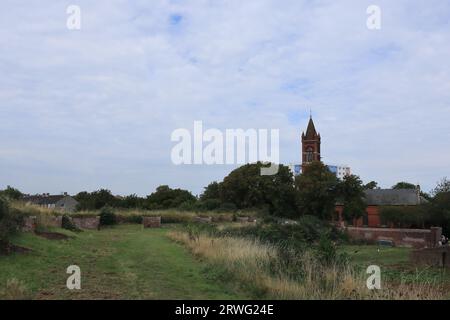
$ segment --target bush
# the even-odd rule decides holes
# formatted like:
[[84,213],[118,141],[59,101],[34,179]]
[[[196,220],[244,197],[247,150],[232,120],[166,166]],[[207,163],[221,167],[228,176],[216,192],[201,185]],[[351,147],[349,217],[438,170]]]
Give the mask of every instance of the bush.
[[103,226],[113,225],[117,224],[117,219],[116,215],[114,211],[111,207],[107,206],[106,206],[102,208],[100,212],[100,225]]
[[75,232],[81,231],[73,222],[71,218],[67,215],[63,215],[62,218],[62,228],[65,229],[72,231],[77,231]]
[[122,216],[123,222],[127,223],[138,224],[142,224],[143,218],[141,215],[137,215],[133,214],[134,215],[130,215]]
[[9,238],[12,234],[18,230],[21,223],[21,215],[17,212],[12,213],[12,212],[6,199],[0,197],[0,253],[2,252],[4,253],[9,251]]
[[218,209],[221,205],[221,201],[218,199],[207,199],[206,200],[202,200],[200,203],[199,201],[199,205],[202,209],[210,211]]
[[219,212],[225,212],[236,211],[237,209],[236,205],[234,203],[226,202],[225,202],[216,210]]
[[380,211],[380,216],[381,220],[384,225],[393,224],[398,227],[409,228],[414,227],[418,228],[422,228],[425,224],[426,220],[426,214],[423,206],[383,206]]

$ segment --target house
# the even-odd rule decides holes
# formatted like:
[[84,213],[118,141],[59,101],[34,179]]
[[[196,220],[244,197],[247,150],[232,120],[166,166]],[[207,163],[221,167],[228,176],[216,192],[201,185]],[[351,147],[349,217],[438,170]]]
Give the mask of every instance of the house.
[[[420,195],[420,189],[419,187],[415,189],[381,189],[365,190],[365,199],[367,206],[366,211],[362,217],[354,220],[351,224],[356,227],[366,226],[369,227],[381,227],[382,223],[380,217],[380,209],[384,206],[416,206],[428,201]],[[341,225],[344,224],[344,219],[342,214],[343,210],[343,204],[337,204],[335,210],[335,215],[333,220]]]
[[45,193],[41,195],[25,196],[23,197],[23,201],[27,204],[32,204],[51,209],[73,212],[78,204],[78,202],[72,197],[66,193],[59,195],[52,195]]

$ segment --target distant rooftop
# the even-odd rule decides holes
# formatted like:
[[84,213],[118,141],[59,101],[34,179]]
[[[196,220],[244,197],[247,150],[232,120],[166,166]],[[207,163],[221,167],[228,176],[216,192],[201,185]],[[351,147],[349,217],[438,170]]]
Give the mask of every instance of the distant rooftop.
[[378,206],[387,205],[417,205],[426,202],[424,198],[419,195],[419,190],[415,189],[375,189],[371,190],[365,190],[366,201],[367,205],[380,205]]

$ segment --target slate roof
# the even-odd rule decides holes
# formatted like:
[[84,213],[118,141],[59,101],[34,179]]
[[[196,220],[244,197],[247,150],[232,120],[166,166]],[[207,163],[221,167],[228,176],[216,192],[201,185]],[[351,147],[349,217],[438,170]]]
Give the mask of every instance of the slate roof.
[[313,138],[317,136],[317,134],[312,118],[310,118],[307,128],[305,136],[308,138]]
[[24,201],[29,202],[33,204],[42,205],[55,204],[62,199],[66,197],[66,195],[50,195],[46,196],[38,195],[36,196],[28,196],[23,198]]
[[367,205],[380,205],[378,206],[387,205],[417,205],[427,201],[424,198],[420,196],[418,190],[414,189],[375,189],[371,190],[365,190],[366,201]]

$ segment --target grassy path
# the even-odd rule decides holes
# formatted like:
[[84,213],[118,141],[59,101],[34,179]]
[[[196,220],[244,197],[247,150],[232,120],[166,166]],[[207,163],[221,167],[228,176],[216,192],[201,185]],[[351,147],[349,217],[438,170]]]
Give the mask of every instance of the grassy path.
[[[222,282],[210,278],[201,262],[196,260],[181,246],[168,239],[165,234],[167,229],[143,229],[138,225],[123,225],[100,231],[87,231],[77,234],[65,232],[75,238],[61,241],[49,240],[30,234],[23,234],[15,239],[13,243],[33,249],[31,253],[0,256],[0,287],[4,286],[7,279],[17,278],[24,284],[33,299],[240,299],[248,298]],[[80,266],[82,274],[81,279],[82,291],[69,291],[65,285],[67,277],[66,268],[72,264]]]

